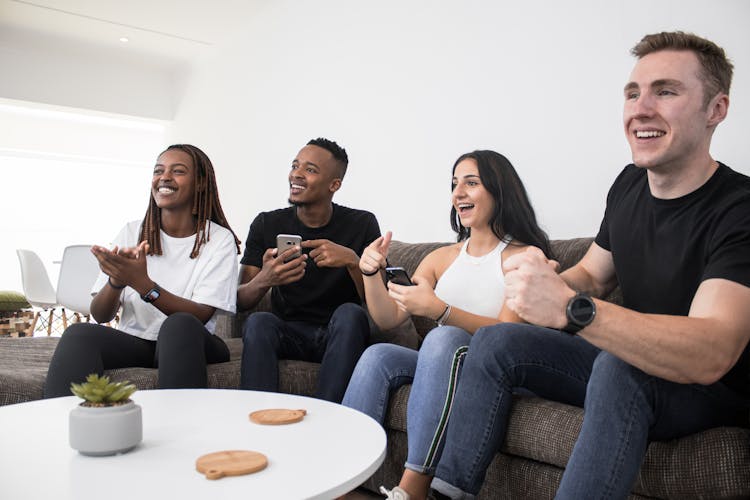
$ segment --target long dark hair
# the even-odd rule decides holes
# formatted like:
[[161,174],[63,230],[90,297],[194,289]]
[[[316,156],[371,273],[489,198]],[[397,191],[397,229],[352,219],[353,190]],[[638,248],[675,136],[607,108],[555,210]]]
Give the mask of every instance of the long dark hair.
[[[473,159],[478,167],[479,176],[485,189],[489,192],[495,202],[490,224],[491,231],[501,240],[510,235],[522,243],[540,248],[548,258],[553,258],[550,244],[547,234],[538,225],[534,211],[522,182],[513,166],[507,158],[496,152],[489,150],[479,150],[461,155],[453,165],[453,174],[458,164],[467,159]],[[471,228],[464,227],[461,223],[455,207],[451,207],[451,227],[457,234],[457,241],[462,241],[470,237]]]
[[[232,230],[224,214],[220,203],[213,166],[207,155],[198,147],[188,144],[178,144],[170,146],[158,156],[170,150],[181,150],[191,157],[195,170],[195,190],[192,214],[197,217],[195,242],[189,258],[196,258],[202,245],[210,240],[210,230],[207,223],[209,220],[227,229],[233,234],[238,254],[240,253],[240,241]],[[149,205],[141,227],[139,242],[145,240],[150,244],[149,255],[162,255],[160,232],[161,228],[161,210],[157,205],[154,199],[151,195]]]

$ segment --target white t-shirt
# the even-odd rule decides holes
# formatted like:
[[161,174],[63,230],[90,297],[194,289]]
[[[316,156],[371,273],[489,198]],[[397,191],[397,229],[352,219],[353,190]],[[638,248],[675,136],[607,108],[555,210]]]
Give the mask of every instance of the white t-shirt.
[[[161,231],[162,256],[152,255],[147,256],[147,270],[149,277],[163,289],[175,295],[231,313],[236,312],[236,298],[238,278],[237,248],[232,232],[217,224],[209,222],[209,241],[201,246],[199,255],[194,259],[189,258],[195,241],[195,235],[182,238],[174,238]],[[126,287],[121,294],[122,313],[118,329],[135,336],[149,340],[156,340],[160,327],[166,316],[152,304],[144,302],[138,293],[130,287]],[[137,246],[142,221],[132,221],[124,227],[111,244],[120,248]],[[93,294],[98,293],[107,282],[108,276],[101,272],[92,289]],[[213,334],[216,321],[216,312],[204,326]]]
[[505,286],[502,265],[502,252],[512,238],[508,235],[505,239],[500,241],[494,249],[485,255],[477,257],[467,254],[468,239],[464,242],[457,257],[445,271],[440,278],[435,288],[435,294],[443,301],[470,313],[482,316],[494,318],[498,317],[501,311],[504,300],[504,290]]

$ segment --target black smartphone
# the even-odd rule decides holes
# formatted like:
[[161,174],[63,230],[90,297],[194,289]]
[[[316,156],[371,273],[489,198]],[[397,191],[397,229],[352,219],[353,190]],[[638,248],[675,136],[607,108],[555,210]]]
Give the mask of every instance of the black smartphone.
[[387,281],[390,281],[396,284],[407,286],[412,286],[414,285],[409,276],[407,272],[401,267],[386,267],[386,273]]

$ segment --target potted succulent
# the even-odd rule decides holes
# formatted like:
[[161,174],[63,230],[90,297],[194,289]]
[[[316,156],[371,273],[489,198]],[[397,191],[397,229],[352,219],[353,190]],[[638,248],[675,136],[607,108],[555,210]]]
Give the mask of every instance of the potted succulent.
[[133,402],[129,397],[136,391],[136,387],[128,382],[110,382],[109,377],[92,374],[87,377],[85,384],[71,384],[71,392],[85,401],[71,411],[69,419],[69,439],[71,447],[85,455],[104,456],[129,452],[142,440],[142,416],[141,407]]

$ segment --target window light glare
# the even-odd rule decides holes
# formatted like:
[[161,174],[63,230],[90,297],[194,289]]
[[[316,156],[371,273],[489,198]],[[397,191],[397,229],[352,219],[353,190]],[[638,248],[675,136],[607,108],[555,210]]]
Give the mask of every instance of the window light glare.
[[129,42],[129,38],[125,37],[120,37],[119,40],[120,42],[125,43]]

